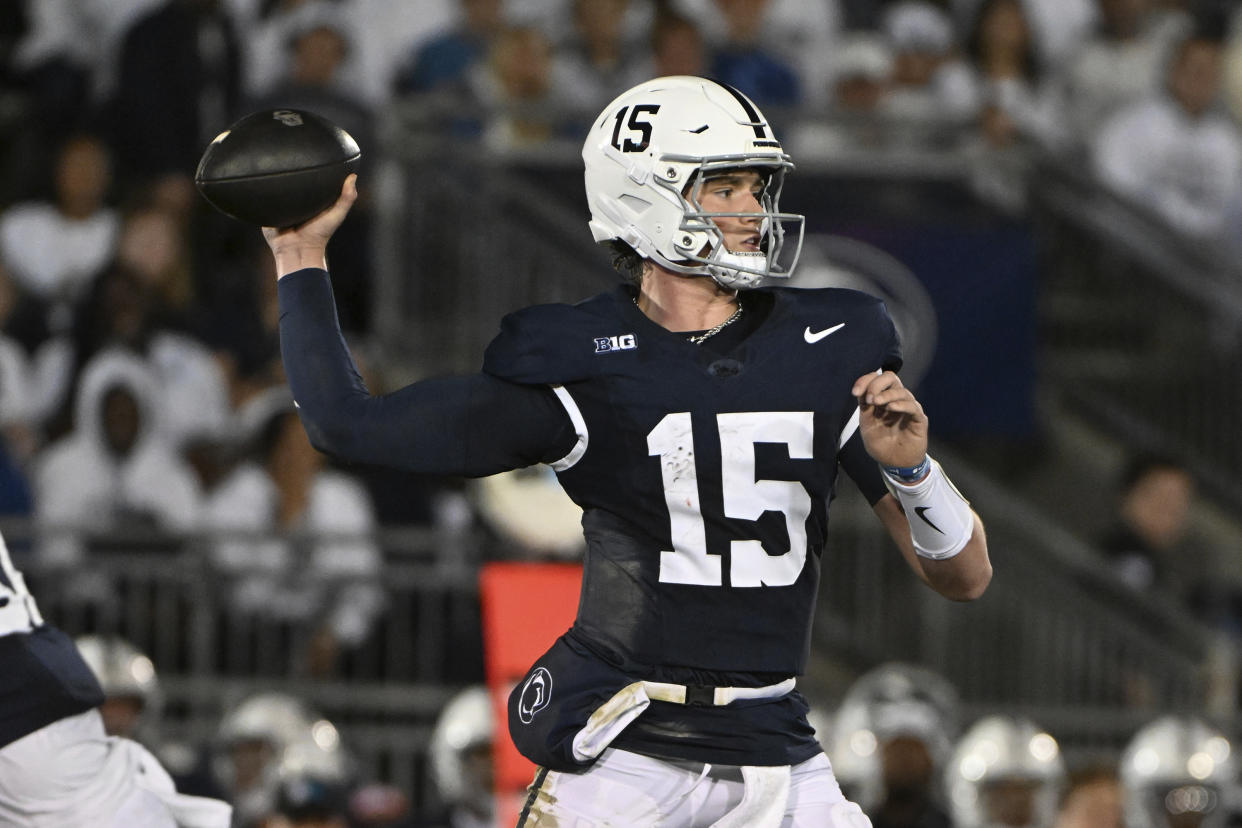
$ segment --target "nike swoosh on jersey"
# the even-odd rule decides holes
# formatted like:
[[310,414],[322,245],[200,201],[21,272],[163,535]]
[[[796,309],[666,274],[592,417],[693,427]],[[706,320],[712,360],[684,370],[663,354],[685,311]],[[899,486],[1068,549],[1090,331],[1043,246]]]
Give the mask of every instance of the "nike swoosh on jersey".
[[834,333],[844,327],[845,323],[843,322],[836,325],[817,332],[813,332],[808,325],[804,332],[804,338],[807,343],[815,343]]

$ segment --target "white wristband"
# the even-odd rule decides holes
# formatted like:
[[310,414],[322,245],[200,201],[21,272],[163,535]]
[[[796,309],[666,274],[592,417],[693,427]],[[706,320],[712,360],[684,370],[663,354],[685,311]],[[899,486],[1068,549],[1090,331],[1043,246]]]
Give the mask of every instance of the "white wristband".
[[882,475],[889,490],[900,502],[910,527],[913,544],[917,555],[929,559],[944,560],[959,554],[973,534],[974,522],[969,503],[951,482],[937,461],[931,458],[931,469],[925,478],[911,485],[902,484],[886,474]]

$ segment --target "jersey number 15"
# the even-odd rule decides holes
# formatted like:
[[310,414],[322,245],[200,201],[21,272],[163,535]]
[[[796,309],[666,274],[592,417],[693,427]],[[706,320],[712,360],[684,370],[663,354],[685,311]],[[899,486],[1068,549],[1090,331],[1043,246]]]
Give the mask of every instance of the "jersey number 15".
[[[785,554],[769,555],[758,539],[732,539],[730,547],[730,584],[735,587],[786,586],[794,583],[804,567],[807,549],[806,520],[811,510],[811,496],[798,481],[755,479],[755,443],[785,443],[791,459],[810,459],[813,455],[813,412],[743,412],[717,414],[721,451],[723,505],[724,517],[755,521],[766,511],[779,511],[785,516],[790,548]],[[660,458],[664,495],[669,514],[673,550],[661,551],[659,581],[666,583],[711,586],[722,586],[722,561],[720,555],[707,551],[705,526],[701,510],[690,412],[668,413],[647,436],[649,454]]]

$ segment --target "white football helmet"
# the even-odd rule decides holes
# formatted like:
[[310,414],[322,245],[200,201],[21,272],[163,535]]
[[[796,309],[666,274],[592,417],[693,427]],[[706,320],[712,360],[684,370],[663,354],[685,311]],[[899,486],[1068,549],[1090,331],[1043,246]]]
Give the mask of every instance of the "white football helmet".
[[1224,801],[1230,794],[1235,778],[1236,765],[1230,742],[1216,729],[1196,718],[1170,715],[1155,720],[1137,732],[1123,751],[1120,773],[1124,794],[1125,817],[1128,828],[1181,828],[1187,826],[1214,828],[1225,824],[1228,810]]
[[140,706],[137,732],[112,734],[136,738],[144,732],[150,736],[158,727],[164,700],[157,674],[152,660],[129,641],[119,636],[90,634],[76,638],[75,643],[84,660],[98,680],[106,696],[110,699],[128,698],[136,700]]
[[[619,240],[669,270],[688,275],[709,275],[726,288],[752,288],[766,278],[791,276],[802,245],[804,216],[779,212],[778,204],[784,176],[794,166],[755,104],[734,88],[701,77],[668,76],[641,83],[616,98],[603,110],[587,136],[583,149],[586,195],[591,214],[590,225],[595,241]],[[704,212],[697,197],[707,173],[739,168],[752,169],[764,176],[760,252],[729,252],[713,218],[742,214]],[[785,263],[786,222],[797,229],[793,253]]]
[[300,698],[280,692],[261,692],[247,697],[227,712],[221,719],[213,748],[212,770],[218,782],[228,794],[237,814],[243,821],[269,812],[275,803],[281,778],[280,769],[286,749],[304,739],[311,732],[319,718]]
[[900,737],[912,737],[923,743],[937,771],[944,767],[960,727],[961,715],[958,691],[946,678],[928,668],[902,663],[887,663],[868,671],[853,682],[838,707],[831,727],[832,737],[826,743],[836,777],[849,796],[866,810],[878,805],[884,794],[882,755],[885,743]]
[[1057,742],[1053,737],[1026,718],[995,715],[981,718],[960,739],[950,760],[946,780],[951,813],[957,828],[1051,828],[1056,817],[1060,793],[1066,778],[1066,768]]
[[282,780],[313,779],[326,783],[345,784],[352,776],[354,769],[354,759],[343,745],[340,731],[327,719],[319,718],[312,722],[308,728],[296,736],[285,746],[278,759],[277,772]]
[[274,692],[262,692],[247,697],[225,714],[220,723],[217,736],[219,741],[225,744],[251,740],[270,742],[275,748],[277,754],[309,731],[318,718],[301,699],[284,693]]
[[119,636],[90,634],[78,637],[75,643],[83,657],[99,681],[106,696],[132,696],[147,702],[155,700],[161,690],[152,660],[131,643]]
[[433,780],[441,798],[445,803],[454,805],[461,804],[486,807],[491,798],[491,780],[482,778],[475,771],[480,770],[467,761],[469,752],[480,750],[490,751],[495,733],[495,715],[491,693],[485,686],[475,685],[464,689],[451,698],[443,708],[433,729],[428,750]]

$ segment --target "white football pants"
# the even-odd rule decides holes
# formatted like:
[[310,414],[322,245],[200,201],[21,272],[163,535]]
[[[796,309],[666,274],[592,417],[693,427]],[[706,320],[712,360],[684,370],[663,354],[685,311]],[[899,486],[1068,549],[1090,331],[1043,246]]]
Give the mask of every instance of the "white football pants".
[[530,790],[518,828],[553,826],[563,828],[770,828],[870,828],[871,823],[858,807],[844,798],[826,756],[822,753],[793,767],[744,767],[658,759],[609,747],[587,770],[571,773],[541,770]]
[[227,828],[231,819],[231,806],[218,800],[177,794],[171,777],[144,747],[130,740],[106,736],[97,709],[54,722],[0,749],[0,826],[30,828]]

